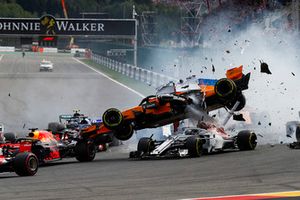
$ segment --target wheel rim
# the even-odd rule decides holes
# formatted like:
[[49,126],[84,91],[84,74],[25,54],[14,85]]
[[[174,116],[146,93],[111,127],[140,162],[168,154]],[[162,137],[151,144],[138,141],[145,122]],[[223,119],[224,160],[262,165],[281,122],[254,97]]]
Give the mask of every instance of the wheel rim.
[[105,115],[104,120],[107,125],[112,126],[117,126],[121,124],[122,120],[121,114],[118,112],[112,111],[114,112],[107,112]]
[[257,139],[255,134],[251,133],[249,139],[249,144],[251,149],[254,149],[255,148],[257,143],[256,144],[256,139]]
[[226,98],[230,96],[234,96],[235,90],[236,87],[234,82],[230,79],[229,79],[223,78],[225,79],[221,79],[216,83],[215,88],[215,92],[219,97]]
[[28,159],[27,165],[28,169],[32,172],[36,171],[36,170],[38,166],[37,160],[32,156]]

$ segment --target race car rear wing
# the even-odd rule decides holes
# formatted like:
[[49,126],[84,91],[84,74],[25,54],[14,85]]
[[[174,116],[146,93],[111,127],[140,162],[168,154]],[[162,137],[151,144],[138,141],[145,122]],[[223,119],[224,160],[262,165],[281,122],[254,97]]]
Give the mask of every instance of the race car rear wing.
[[62,120],[70,120],[73,116],[74,115],[66,114],[61,114],[63,115],[59,115],[59,121],[61,124]]
[[[236,84],[238,90],[244,90],[248,89],[248,85],[250,78],[250,73],[247,73],[245,76],[243,73],[243,67],[241,64],[241,66],[230,69],[226,71],[226,78],[233,80]],[[199,80],[198,78],[198,83],[202,88],[206,86],[207,90],[212,89],[215,85],[217,83],[218,79],[206,79],[200,78]]]

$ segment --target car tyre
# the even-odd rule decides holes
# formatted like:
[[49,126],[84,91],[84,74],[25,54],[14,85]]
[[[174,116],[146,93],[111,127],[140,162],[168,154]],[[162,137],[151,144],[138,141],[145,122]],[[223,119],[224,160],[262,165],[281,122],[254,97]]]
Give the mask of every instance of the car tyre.
[[3,135],[5,139],[5,141],[12,142],[12,143],[16,141],[16,134],[11,132],[7,132],[9,133],[4,133]]
[[254,150],[256,148],[257,142],[257,137],[255,133],[251,131],[247,130],[243,130],[245,131],[240,131],[237,136],[237,145],[240,151],[248,150]]
[[235,110],[235,111],[239,111],[243,109],[245,107],[246,103],[246,99],[244,95],[242,94],[237,98],[236,99],[236,100],[231,102],[226,105],[226,109],[227,107],[230,111],[238,100],[240,102],[236,109]]
[[39,164],[37,157],[32,153],[28,152],[24,152],[16,155],[15,159],[14,157],[13,165],[15,172],[20,176],[32,176],[36,174],[38,170]]
[[94,160],[96,153],[96,147],[94,143],[95,142],[88,140],[90,141],[78,141],[77,145],[76,143],[75,151],[76,155],[76,159],[81,162],[89,162],[93,160]]
[[217,81],[214,88],[216,95],[223,100],[227,100],[225,101],[232,100],[236,95],[237,91],[237,87],[234,81],[230,79],[226,78],[222,78]]
[[185,144],[186,144],[186,148],[188,149],[188,154],[192,157],[200,157],[203,153],[202,141],[199,137],[195,136],[191,136],[189,137],[188,137]]
[[120,110],[119,110],[115,108],[111,108],[107,110],[103,113],[102,119],[104,126],[108,128],[109,129],[114,130],[119,129],[123,122],[123,116]]
[[297,125],[296,128],[295,134],[297,142],[299,142],[300,140],[300,125]]
[[51,122],[49,123],[48,124],[48,130],[52,132],[53,133],[57,133],[63,131],[65,129],[65,125],[61,123],[57,122]]
[[137,146],[137,151],[139,152],[143,152],[144,154],[148,154],[155,149],[154,141],[150,138],[146,137],[144,137],[140,139]]
[[124,125],[120,128],[117,130],[115,130],[114,135],[117,139],[122,141],[129,140],[132,136],[134,132],[133,127],[131,124],[127,124],[125,125]]

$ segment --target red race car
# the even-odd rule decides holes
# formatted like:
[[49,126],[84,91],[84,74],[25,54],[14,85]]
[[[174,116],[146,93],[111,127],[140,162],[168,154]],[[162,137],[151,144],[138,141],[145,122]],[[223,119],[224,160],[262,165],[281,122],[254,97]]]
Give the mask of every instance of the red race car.
[[38,158],[35,154],[31,152],[32,146],[32,142],[26,141],[9,141],[4,138],[10,139],[14,138],[14,134],[10,133],[0,134],[0,135],[0,173],[5,172],[16,172],[18,175],[23,176],[31,176],[35,175],[38,170],[39,164]]
[[20,138],[16,138],[13,133],[8,133],[4,134],[4,138],[0,145],[0,172],[11,172],[15,171],[18,175],[23,176],[28,176],[33,175],[37,172],[39,164],[43,164],[54,161],[60,160],[66,157],[76,157],[77,161],[83,162],[92,161],[95,157],[96,151],[96,147],[93,141],[89,140],[86,140],[70,134],[70,136],[68,132],[61,133],[61,136],[53,135],[52,132],[44,130],[31,129],[27,137]]
[[143,99],[139,105],[121,112],[117,109],[111,108],[105,111],[102,117],[102,123],[97,125],[93,125],[86,128],[81,131],[82,137],[92,138],[96,141],[100,138],[103,139],[105,135],[107,135],[112,132],[117,139],[122,140],[128,140],[132,135],[134,130],[140,130],[146,128],[153,128],[176,122],[185,119],[189,117],[189,112],[187,108],[193,107],[204,112],[208,112],[222,107],[226,107],[230,109],[238,102],[237,110],[241,110],[245,105],[245,98],[241,91],[248,89],[248,84],[250,77],[250,73],[245,75],[242,73],[243,67],[242,66],[228,70],[227,69],[226,77],[218,80],[206,79],[197,79],[193,82],[189,81],[185,82],[181,81],[179,84],[171,83],[164,86],[160,89],[156,95],[149,96]]

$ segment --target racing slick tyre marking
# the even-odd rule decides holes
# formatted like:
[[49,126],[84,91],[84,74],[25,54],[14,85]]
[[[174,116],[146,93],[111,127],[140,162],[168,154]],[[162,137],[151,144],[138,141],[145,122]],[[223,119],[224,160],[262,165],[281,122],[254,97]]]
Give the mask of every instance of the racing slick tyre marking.
[[104,125],[108,128],[114,130],[116,129],[122,124],[123,120],[123,116],[121,112],[117,109],[113,108],[109,108],[111,109],[106,110],[103,115],[102,117]]
[[218,96],[222,98],[226,98],[230,99],[234,97],[236,95],[237,87],[234,81],[230,79],[226,78],[221,78],[223,79],[218,80],[216,84],[215,85],[215,92]]
[[255,134],[254,133],[250,133],[249,140],[249,145],[251,150],[254,150],[256,146],[256,139],[257,139]]
[[253,132],[246,130],[242,131],[240,131],[237,136],[237,145],[240,150],[254,150],[256,146],[257,142],[256,143],[257,138],[256,134]]
[[192,157],[200,157],[202,154],[202,142],[200,138],[193,136],[189,137],[188,137],[186,141],[186,147],[188,150],[189,155]]
[[201,156],[199,155],[201,155],[201,147],[202,149],[201,140],[198,138],[197,137],[196,144],[196,149],[197,155]]
[[26,152],[21,153],[17,154],[14,160],[13,166],[16,173],[17,174],[20,176],[31,176],[35,175],[38,170],[38,168],[39,166],[37,157],[32,153]]

